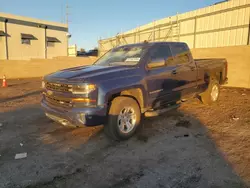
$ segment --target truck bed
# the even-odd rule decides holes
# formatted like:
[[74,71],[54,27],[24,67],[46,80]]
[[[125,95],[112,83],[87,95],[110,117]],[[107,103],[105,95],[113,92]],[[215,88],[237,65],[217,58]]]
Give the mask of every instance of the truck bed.
[[221,63],[225,64],[227,62],[225,58],[211,58],[207,59],[194,59],[197,64],[197,65],[202,66],[207,66],[213,64],[219,64],[217,63],[221,64]]
[[211,58],[207,59],[194,59],[194,60],[196,63],[198,70],[198,72],[204,74],[206,72],[214,73],[216,72],[221,74],[220,77],[220,82],[221,84],[225,84],[227,81],[227,60],[224,58]]

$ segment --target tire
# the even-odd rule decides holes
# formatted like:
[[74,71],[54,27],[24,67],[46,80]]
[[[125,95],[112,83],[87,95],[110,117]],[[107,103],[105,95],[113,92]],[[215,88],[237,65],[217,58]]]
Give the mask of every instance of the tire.
[[126,140],[133,136],[140,123],[141,117],[141,112],[138,104],[134,99],[127,97],[119,96],[121,97],[116,97],[112,102],[110,108],[108,117],[108,121],[106,125],[104,127],[105,134],[109,137],[114,140]]
[[210,82],[208,87],[206,91],[199,96],[201,96],[201,100],[203,104],[211,105],[212,104],[218,101],[218,100],[220,93],[220,86],[218,80],[214,79],[213,78]]

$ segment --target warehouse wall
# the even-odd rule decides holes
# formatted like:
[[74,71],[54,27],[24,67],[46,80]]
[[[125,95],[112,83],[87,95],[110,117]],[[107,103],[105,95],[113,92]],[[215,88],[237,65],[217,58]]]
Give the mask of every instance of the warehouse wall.
[[[45,41],[44,30],[44,29],[14,24],[8,23],[7,25],[8,31],[8,35],[10,35],[8,38],[8,45],[9,59],[12,60],[24,59],[37,58],[44,58]],[[31,34],[38,39],[34,40],[31,40],[31,44],[30,45],[24,44],[21,43],[21,33],[30,34]]]
[[[5,46],[6,42],[5,44],[5,37],[4,36],[0,36],[0,59],[4,59],[6,55]],[[4,22],[0,22],[0,30],[4,31],[5,30],[4,26]]]
[[[36,19],[19,16],[4,13],[0,13],[0,30],[5,31],[5,21],[7,26],[7,30],[8,38],[7,36],[8,56],[9,60],[25,60],[33,58],[50,58],[58,56],[67,56],[67,38],[66,34],[68,29],[66,24],[50,22],[45,21]],[[6,42],[5,36],[0,36],[0,59],[7,59],[6,54]],[[21,33],[33,35],[37,39],[32,39],[30,44],[21,44]],[[54,46],[50,47],[48,45],[46,53],[46,37],[53,37],[57,38],[60,42],[58,43],[54,43]],[[46,27],[46,32],[44,31]]]
[[204,58],[226,58],[228,63],[228,82],[227,86],[238,87],[250,88],[250,46],[234,46],[230,47],[225,47],[211,48],[207,48],[193,49],[192,52],[193,56],[197,59]]
[[47,32],[47,36],[50,37],[55,37],[61,42],[55,42],[53,47],[47,47],[47,58],[50,58],[55,57],[55,53],[57,57],[58,56],[67,56],[67,50],[68,46],[67,41],[66,32],[59,31],[53,30],[48,29]]
[[188,43],[190,48],[204,48],[217,47],[241,45],[245,45],[249,44],[250,6],[250,0],[230,0],[230,1],[207,7],[189,12],[158,20],[131,30],[110,38],[104,39],[99,41],[99,45],[100,55],[104,53],[115,46],[139,42],[146,40],[151,41],[182,41]]
[[[245,8],[241,8],[236,10],[225,12],[226,13],[217,14],[197,19],[197,33],[196,46],[194,46],[198,48],[205,47],[217,47],[226,46],[243,45],[247,45],[248,40],[249,24],[250,10],[250,6]],[[240,2],[238,1],[231,1],[234,2]],[[207,31],[212,31],[208,33]]]

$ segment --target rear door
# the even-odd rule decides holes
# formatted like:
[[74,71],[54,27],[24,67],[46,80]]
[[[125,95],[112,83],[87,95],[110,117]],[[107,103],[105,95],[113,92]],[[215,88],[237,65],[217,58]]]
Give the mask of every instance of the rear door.
[[175,60],[174,61],[174,66],[176,67],[175,72],[176,79],[178,80],[176,91],[181,94],[181,98],[190,97],[195,94],[196,89],[197,85],[197,68],[195,63],[193,59],[187,44],[183,43],[170,43],[170,47]]
[[172,73],[175,68],[174,66],[167,66],[166,62],[170,62],[174,61],[172,56],[171,51],[168,45],[161,44],[161,45],[157,44],[156,46],[151,47],[150,52],[149,50],[150,55],[148,63],[154,61],[160,61],[164,60],[165,61],[165,65],[161,67],[152,68],[150,69],[146,66],[147,72],[146,80],[149,94],[149,106],[153,106],[151,107],[157,109],[158,107],[176,100],[177,95],[173,93],[176,87],[177,87],[177,83],[176,76]]

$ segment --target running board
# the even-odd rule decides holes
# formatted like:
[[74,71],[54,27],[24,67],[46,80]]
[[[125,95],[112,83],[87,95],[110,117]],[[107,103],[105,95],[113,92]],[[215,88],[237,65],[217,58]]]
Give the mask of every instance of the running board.
[[161,109],[152,111],[148,111],[144,113],[145,117],[153,117],[158,116],[166,112],[177,108],[180,107],[180,104],[174,104],[176,105],[172,105],[166,108]]

